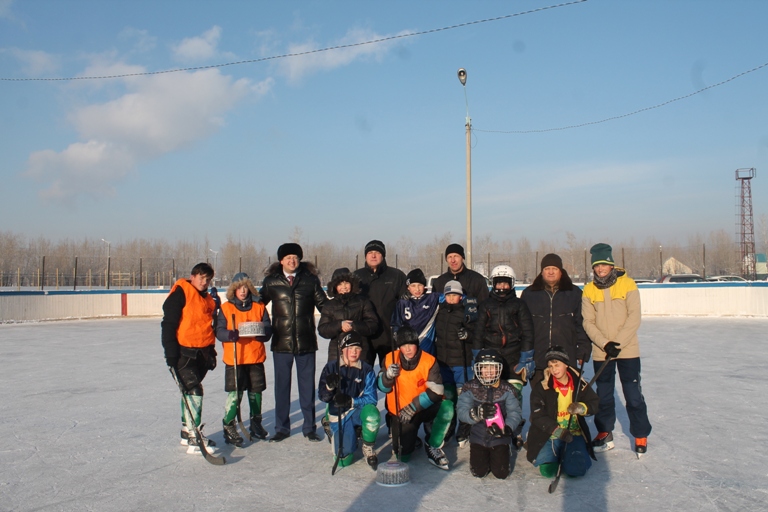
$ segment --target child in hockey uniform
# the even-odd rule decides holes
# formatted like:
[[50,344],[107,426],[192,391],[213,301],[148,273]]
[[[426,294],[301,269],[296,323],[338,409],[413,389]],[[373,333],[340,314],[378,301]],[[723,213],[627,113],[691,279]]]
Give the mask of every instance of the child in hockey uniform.
[[[462,285],[457,281],[453,280],[447,282],[442,292],[444,299],[440,305],[435,322],[435,335],[436,357],[441,371],[445,392],[445,398],[453,403],[455,413],[458,394],[463,384],[472,378],[472,362],[471,336],[475,318],[467,314],[465,305],[468,301],[464,295]],[[469,438],[470,425],[461,421],[457,435],[457,441],[462,448]],[[456,416],[455,414],[448,431],[447,438],[452,437],[456,426]]]
[[[491,276],[493,289],[489,297],[479,305],[478,320],[473,339],[473,352],[485,348],[492,348],[497,350],[505,361],[501,378],[507,381],[517,389],[521,407],[522,409],[522,388],[529,377],[533,376],[535,369],[533,342],[533,320],[525,302],[516,297],[514,288],[515,282],[515,274],[513,269],[507,265],[498,265],[491,272]],[[523,422],[516,429],[516,446],[519,450],[522,446],[521,433]]]
[[392,429],[393,450],[403,462],[407,462],[415,449],[418,431],[422,424],[431,426],[431,431],[426,437],[425,448],[430,463],[444,470],[449,470],[448,461],[442,449],[446,433],[453,415],[453,404],[443,398],[444,391],[439,367],[434,357],[420,349],[418,335],[410,326],[405,325],[398,331],[397,342],[399,349],[386,355],[384,365],[378,376],[378,388],[386,394],[386,406]]
[[399,329],[406,324],[413,328],[418,333],[421,350],[435,356],[435,330],[434,323],[441,297],[439,293],[425,294],[426,279],[422,270],[417,268],[409,272],[406,277],[406,285],[409,297],[397,301],[390,325],[395,336]]
[[[531,412],[527,454],[528,460],[540,469],[542,476],[552,479],[557,473],[558,462],[562,463],[562,472],[570,476],[583,476],[591,466],[591,459],[595,459],[589,428],[584,417],[596,413],[599,403],[599,396],[580,377],[578,371],[570,366],[568,353],[561,346],[553,346],[546,352],[547,368],[544,372],[544,379],[533,386],[530,397]],[[572,402],[577,381],[580,386],[578,393],[578,402]]]
[[[327,419],[324,423],[328,423],[332,434],[334,456],[340,456],[339,466],[345,467],[351,464],[357,445],[357,429],[361,429],[363,442],[362,450],[363,456],[371,468],[377,469],[378,461],[374,448],[380,422],[380,413],[376,406],[378,399],[376,388],[376,375],[372,367],[361,359],[363,337],[353,330],[343,335],[338,344],[342,358],[327,363],[321,373],[318,391],[319,399],[328,404],[326,412]],[[343,451],[338,454],[340,443]]]
[[473,476],[483,479],[490,471],[497,479],[506,479],[510,472],[510,446],[513,441],[513,429],[519,425],[522,419],[522,414],[517,391],[512,385],[500,379],[504,363],[501,356],[495,349],[483,349],[477,355],[474,366],[475,378],[465,383],[459,396],[457,409],[460,421],[472,426],[469,435],[470,449],[470,470]]
[[363,352],[362,359],[367,360],[368,353],[373,350],[368,338],[376,333],[378,326],[378,319],[373,305],[370,300],[360,294],[360,278],[346,268],[339,268],[334,271],[330,280],[327,285],[327,292],[330,299],[323,308],[317,329],[321,336],[330,340],[328,347],[328,356],[327,361],[333,361],[337,359],[338,347],[339,340],[348,333],[354,331],[361,335],[362,347]]
[[[203,401],[203,389],[202,382],[208,371],[216,367],[217,357],[213,324],[216,304],[207,288],[214,276],[214,269],[207,263],[199,263],[193,267],[189,279],[179,279],[173,286],[163,304],[164,315],[161,325],[161,336],[166,363],[177,376],[184,390],[184,394],[191,410],[191,415],[187,410],[183,396],[181,400],[182,419],[181,444],[189,446],[187,453],[199,452],[198,439],[193,430],[197,426],[202,434],[201,418]],[[215,443],[203,436],[201,441],[208,447],[214,447]]]
[[[242,447],[243,441],[236,428],[236,415],[243,393],[247,393],[250,412],[250,425],[249,430],[252,437],[265,440],[268,434],[262,425],[261,405],[262,401],[262,393],[266,388],[264,365],[266,354],[264,343],[271,338],[271,325],[269,315],[264,305],[258,300],[259,295],[247,273],[236,273],[226,293],[227,302],[221,304],[218,314],[216,336],[219,341],[226,342],[223,346],[223,360],[225,364],[225,389],[228,393],[223,421],[225,443]],[[238,326],[244,322],[262,322],[265,334],[257,336],[240,336]],[[236,365],[237,375],[235,379],[234,353],[236,349],[237,355]]]

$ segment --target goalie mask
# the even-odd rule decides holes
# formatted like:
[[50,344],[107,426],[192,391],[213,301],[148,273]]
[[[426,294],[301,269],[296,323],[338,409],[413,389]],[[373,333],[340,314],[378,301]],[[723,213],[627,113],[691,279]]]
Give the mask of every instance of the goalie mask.
[[494,386],[499,382],[503,367],[503,359],[499,353],[493,349],[483,349],[476,355],[474,366],[474,372],[477,379],[485,386]]

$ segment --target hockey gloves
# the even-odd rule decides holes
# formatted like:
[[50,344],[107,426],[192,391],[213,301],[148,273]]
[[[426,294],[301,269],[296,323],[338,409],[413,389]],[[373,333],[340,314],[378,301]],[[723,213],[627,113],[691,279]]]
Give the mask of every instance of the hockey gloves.
[[585,416],[587,413],[587,409],[585,404],[578,402],[572,402],[567,408],[567,412],[572,415]]
[[492,437],[496,438],[500,438],[505,436],[510,438],[513,436],[513,432],[511,428],[506,424],[503,430],[495,423],[487,428],[488,432]]
[[605,344],[603,348],[604,352],[612,359],[614,359],[618,357],[621,351],[618,344],[612,341]]
[[240,337],[239,335],[239,331],[236,329],[232,330],[227,330],[228,336],[228,341],[230,342],[234,342],[238,341]]
[[399,421],[402,423],[409,423],[417,412],[415,407],[411,402],[409,404],[402,408],[398,414]]
[[339,385],[341,379],[339,374],[329,374],[326,378],[326,387],[330,390],[336,389]]
[[553,432],[552,436],[567,443],[573,442],[573,436],[570,430],[561,428],[562,427],[557,427]]
[[337,392],[334,397],[334,402],[340,414],[352,408],[353,402],[352,398],[348,395],[340,392]]
[[399,376],[400,372],[400,366],[397,364],[392,364],[387,368],[386,373],[386,375],[388,379],[393,380]]
[[520,358],[518,364],[514,368],[514,372],[520,375],[523,382],[527,382],[529,376],[533,375],[535,371],[535,363],[533,359],[534,351],[530,350],[521,352]]
[[486,402],[470,409],[470,417],[477,422],[484,420],[493,418],[497,412],[496,405],[490,402]]

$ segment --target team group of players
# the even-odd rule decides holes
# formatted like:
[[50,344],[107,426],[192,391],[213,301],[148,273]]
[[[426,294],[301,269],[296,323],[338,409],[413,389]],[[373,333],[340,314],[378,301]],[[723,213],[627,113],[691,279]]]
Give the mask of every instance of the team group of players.
[[[162,339],[167,364],[183,384],[181,438],[191,454],[204,442],[209,449],[214,443],[201,433],[202,379],[217,365],[216,339],[222,342],[227,397],[223,421],[224,441],[241,447],[244,441],[237,429],[242,394],[248,397],[251,424],[245,436],[263,440],[269,436],[262,424],[262,394],[265,389],[265,342],[271,340],[275,374],[275,433],[269,440],[277,443],[290,436],[290,388],[294,363],[304,423],[301,430],[308,441],[322,441],[315,428],[315,396],[328,405],[321,421],[339,467],[350,465],[360,444],[364,460],[375,469],[378,463],[375,447],[382,417],[377,407],[379,392],[385,393],[386,420],[394,454],[405,463],[422,444],[431,464],[449,470],[444,444],[455,437],[460,448],[469,444],[471,474],[505,479],[510,473],[510,451],[526,447],[528,459],[548,478],[560,471],[573,477],[586,474],[596,451],[611,450],[616,417],[613,395],[617,368],[620,376],[637,453],[645,453],[651,428],[640,386],[640,365],[637,331],[641,320],[638,287],[613,261],[610,245],[597,243],[591,250],[594,279],[582,289],[572,284],[559,256],[550,253],[541,260],[541,273],[518,299],[513,268],[503,264],[492,269],[490,293],[484,277],[464,266],[464,250],[458,243],[447,246],[445,256],[450,270],[434,281],[432,293],[425,293],[426,276],[417,268],[407,274],[386,265],[384,244],[374,239],[365,246],[366,266],[354,272],[338,268],[327,285],[328,299],[311,263],[303,262],[299,244],[283,244],[278,250],[278,260],[267,271],[260,292],[246,273],[235,274],[222,303],[210,285],[214,271],[206,262],[193,267],[190,278],[177,280],[163,306]],[[329,340],[328,361],[315,385],[316,331]],[[522,388],[531,384],[528,442],[523,442]],[[583,368],[592,356],[598,392],[582,379]],[[246,322],[260,326],[257,334],[241,335],[238,326]],[[593,440],[584,417],[594,415],[598,434]],[[314,308],[321,311],[320,323],[315,328]],[[265,310],[272,302],[272,318]]]

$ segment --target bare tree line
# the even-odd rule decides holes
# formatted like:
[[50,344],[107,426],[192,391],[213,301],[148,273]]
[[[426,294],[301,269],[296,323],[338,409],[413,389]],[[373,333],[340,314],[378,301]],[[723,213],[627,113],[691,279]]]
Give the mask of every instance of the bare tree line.
[[[31,238],[19,233],[0,231],[0,286],[7,288],[106,288],[148,288],[167,287],[201,261],[209,261],[216,270],[217,285],[227,285],[236,272],[244,271],[260,282],[264,270],[275,260],[276,248],[265,248],[252,240],[240,240],[230,236],[215,249],[207,237],[200,240],[135,239],[123,242],[109,242],[92,239],[52,241],[43,237]],[[632,237],[623,241],[605,240],[613,246],[615,261],[636,278],[657,279],[671,257],[695,273],[704,275],[741,274],[739,248],[732,235],[722,229],[705,234],[690,234],[685,241],[663,242],[652,236],[639,242]],[[497,264],[509,264],[516,270],[518,282],[529,284],[538,273],[541,256],[551,252],[559,254],[567,271],[578,282],[590,279],[588,248],[599,240],[588,240],[566,232],[565,241],[539,241],[535,246],[526,238],[498,241],[489,235],[478,236],[473,243],[473,261],[475,269],[487,275]],[[420,267],[427,276],[445,272],[444,249],[449,244],[461,240],[450,233],[445,233],[427,242],[417,242],[407,236],[391,242],[386,240],[388,264],[406,271]],[[354,269],[364,265],[363,246],[344,246],[328,241],[317,243],[305,241],[302,229],[296,226],[290,240],[302,244],[305,260],[316,263],[323,283],[328,281],[334,269],[342,267]],[[756,230],[758,252],[765,252],[768,238],[768,219],[762,214]]]

